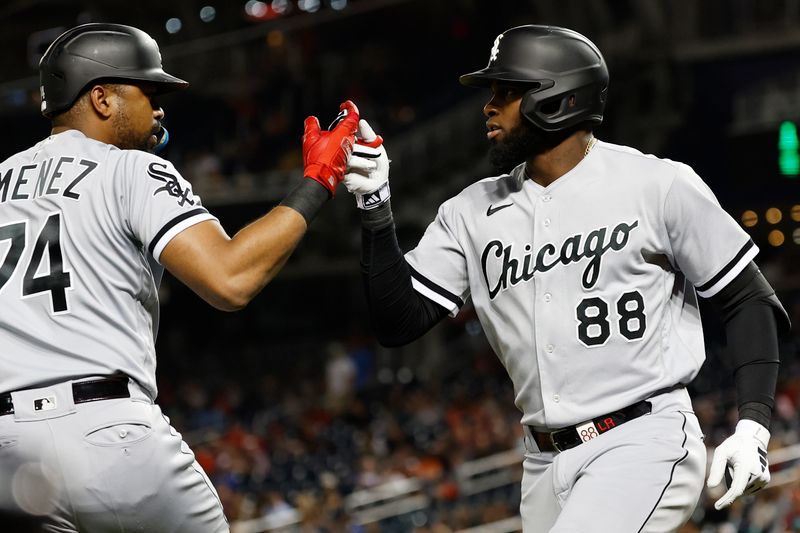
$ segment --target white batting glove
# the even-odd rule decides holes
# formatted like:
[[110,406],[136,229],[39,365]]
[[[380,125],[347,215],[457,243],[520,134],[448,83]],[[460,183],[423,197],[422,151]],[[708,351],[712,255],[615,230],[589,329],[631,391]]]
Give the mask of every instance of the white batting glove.
[[387,202],[390,197],[390,192],[388,179],[389,167],[389,160],[381,139],[364,119],[360,119],[356,140],[352,153],[349,158],[343,181],[348,191],[355,195],[357,206],[361,209],[368,210],[376,208]]
[[748,495],[756,492],[768,484],[770,480],[766,449],[770,438],[770,432],[764,427],[755,421],[744,419],[738,422],[734,433],[715,449],[707,483],[707,487],[715,487],[720,484],[727,468],[730,478],[728,482],[728,491],[714,504],[717,510],[727,507],[740,495]]

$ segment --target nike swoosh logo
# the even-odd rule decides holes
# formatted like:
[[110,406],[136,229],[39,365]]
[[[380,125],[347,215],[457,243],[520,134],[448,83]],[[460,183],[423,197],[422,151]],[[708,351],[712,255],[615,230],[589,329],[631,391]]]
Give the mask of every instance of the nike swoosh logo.
[[488,208],[486,213],[487,217],[492,215],[497,212],[505,208],[509,207],[513,205],[513,203],[509,203],[509,204],[502,205],[494,207],[494,208],[490,205]]

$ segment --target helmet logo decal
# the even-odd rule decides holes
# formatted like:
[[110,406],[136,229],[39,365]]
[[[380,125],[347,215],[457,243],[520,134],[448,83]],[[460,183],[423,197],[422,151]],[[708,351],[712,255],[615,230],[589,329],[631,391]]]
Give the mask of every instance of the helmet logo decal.
[[499,34],[495,40],[492,48],[490,54],[490,63],[494,62],[497,58],[499,54],[499,48],[500,42],[504,35],[505,34]]

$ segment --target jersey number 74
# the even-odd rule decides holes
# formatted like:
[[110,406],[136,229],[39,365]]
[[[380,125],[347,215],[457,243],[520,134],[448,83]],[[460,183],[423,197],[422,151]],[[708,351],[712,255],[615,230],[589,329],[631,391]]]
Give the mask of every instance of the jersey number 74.
[[[44,292],[50,292],[51,306],[53,313],[68,312],[66,289],[71,287],[70,273],[64,271],[62,252],[60,244],[60,227],[61,213],[52,213],[47,219],[36,240],[22,280],[22,296],[25,297]],[[16,270],[25,249],[27,220],[0,226],[0,242],[11,241],[0,268],[0,292],[2,290]],[[49,268],[47,273],[37,276],[43,262],[45,249],[48,252]]]

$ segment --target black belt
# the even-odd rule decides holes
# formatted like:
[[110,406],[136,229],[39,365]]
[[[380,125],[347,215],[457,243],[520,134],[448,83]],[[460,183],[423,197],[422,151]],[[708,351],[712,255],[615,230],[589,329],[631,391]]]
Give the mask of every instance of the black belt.
[[[110,399],[127,398],[131,397],[128,388],[128,376],[124,377],[106,378],[101,379],[78,382],[72,384],[73,401],[76,404]],[[11,393],[0,394],[0,416],[6,415],[14,413],[14,408]]]
[[540,451],[562,451],[573,448],[606,432],[626,422],[651,412],[652,405],[647,401],[640,402],[611,413],[593,419],[584,424],[562,428],[552,432],[537,432],[529,425],[530,432]]

